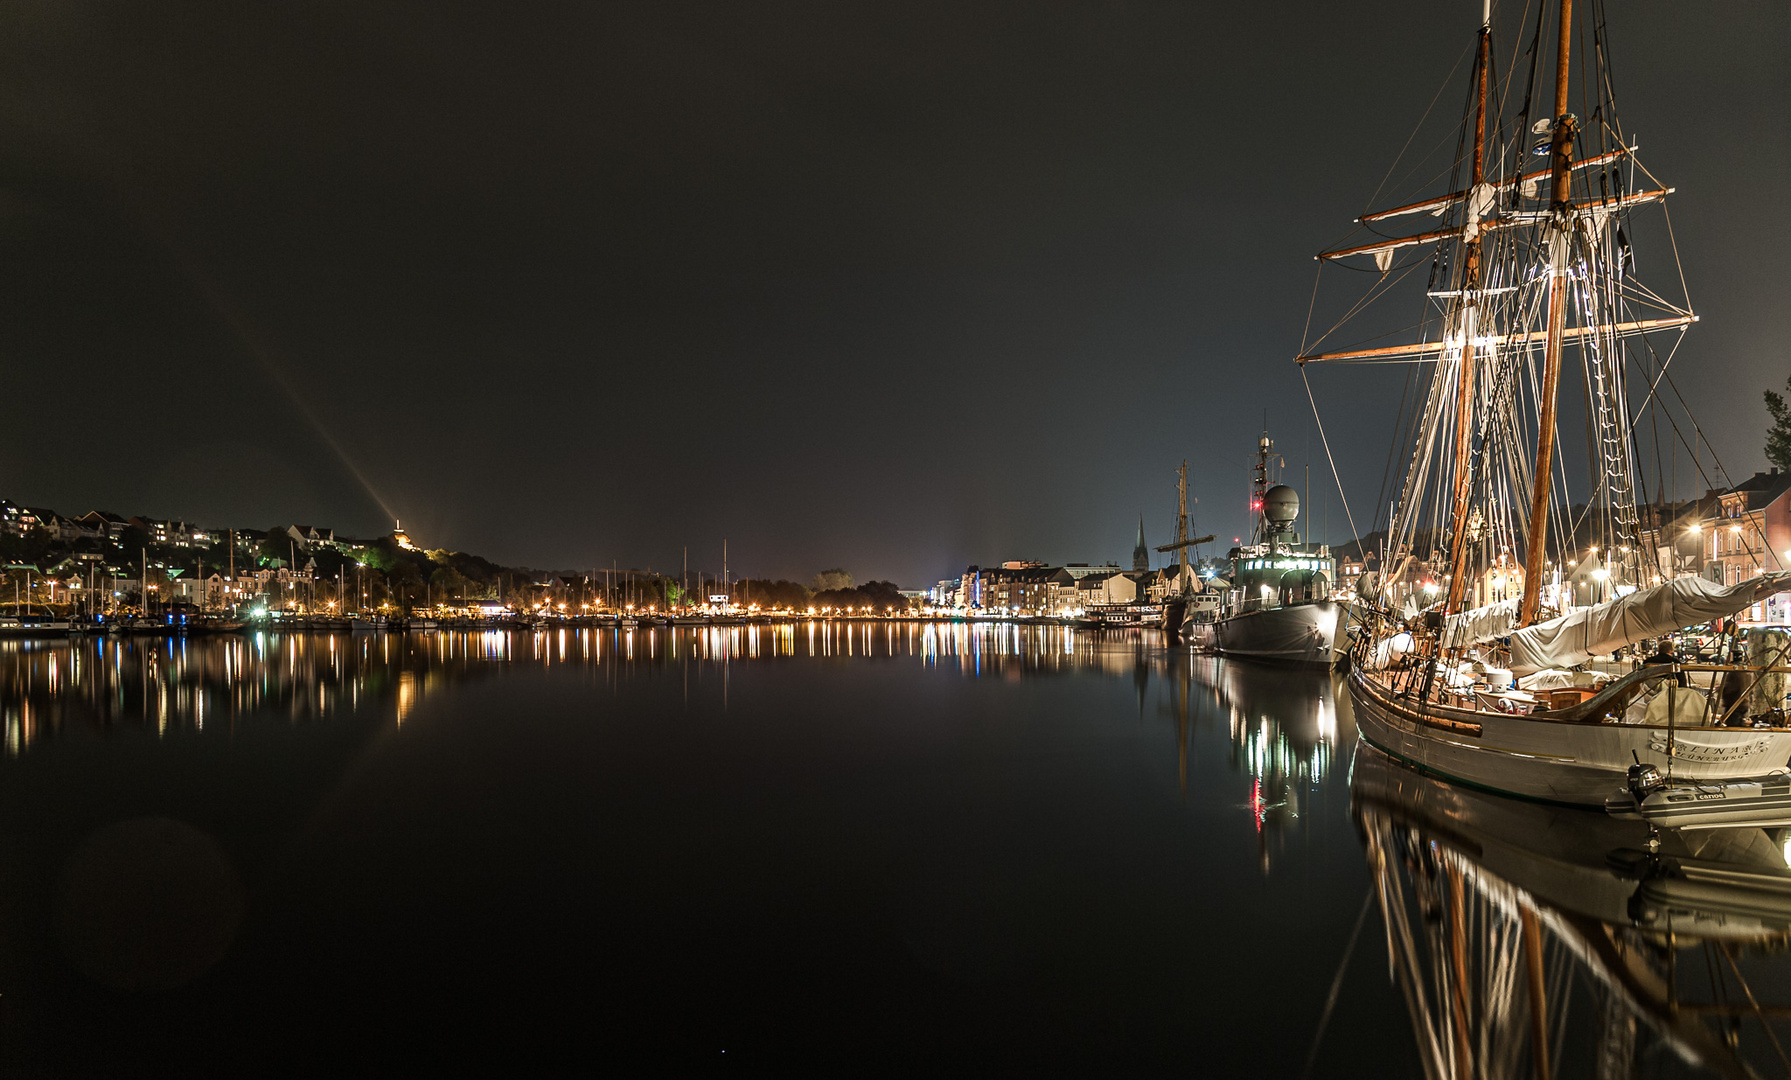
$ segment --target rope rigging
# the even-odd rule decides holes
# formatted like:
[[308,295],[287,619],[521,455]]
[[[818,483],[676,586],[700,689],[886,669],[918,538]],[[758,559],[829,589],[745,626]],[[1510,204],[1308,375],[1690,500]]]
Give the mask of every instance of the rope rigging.
[[[1672,301],[1635,277],[1634,216],[1669,193],[1640,162],[1617,117],[1603,0],[1577,28],[1581,49],[1577,106],[1590,121],[1555,133],[1561,117],[1533,120],[1550,9],[1525,2],[1517,22],[1529,31],[1527,49],[1513,45],[1508,64],[1492,45],[1493,25],[1486,26],[1458,120],[1403,172],[1400,183],[1420,173],[1427,158],[1452,141],[1451,159],[1391,212],[1361,216],[1374,222],[1425,211],[1443,221],[1412,238],[1361,221],[1358,229],[1389,242],[1334,249],[1321,259],[1302,333],[1300,363],[1408,364],[1376,506],[1388,507],[1388,563],[1434,581],[1459,575],[1464,605],[1499,600],[1519,561],[1563,584],[1589,549],[1608,588],[1634,588],[1665,575],[1639,509],[1664,489],[1642,475],[1644,433],[1654,445],[1653,466],[1659,473],[1661,429],[1685,443],[1688,437],[1667,403],[1685,404],[1668,370],[1678,342],[1664,358],[1644,333],[1696,321],[1687,300]],[[1531,451],[1551,410],[1541,404],[1572,388],[1585,412],[1584,448],[1552,438],[1545,478]],[[1374,276],[1328,328],[1314,335],[1326,261]],[[1557,390],[1539,378],[1543,342],[1557,340],[1549,325],[1551,288],[1560,294],[1566,327],[1559,340],[1578,361],[1578,375]],[[1416,317],[1393,329],[1367,325],[1367,314],[1408,293],[1418,267],[1428,267]],[[1369,201],[1379,200],[1427,126],[1443,91],[1440,87]],[[1568,148],[1555,165],[1555,185],[1529,163],[1553,141]],[[1369,330],[1345,350],[1330,344],[1347,324]],[[1325,433],[1314,387],[1302,371],[1322,438]],[[1530,514],[1547,512],[1547,529],[1532,536]],[[1393,260],[1401,246],[1416,246],[1420,257]],[[1527,54],[1523,78],[1504,77]],[[1539,540],[1556,561],[1526,550]],[[1684,270],[1673,242],[1675,266],[1683,292]],[[1407,464],[1403,478],[1392,476],[1396,458]],[[1691,420],[1691,441],[1708,444]],[[1650,511],[1647,527],[1658,533],[1658,513]],[[1457,78],[1465,51],[1447,73]],[[1442,184],[1447,196],[1425,195]]]

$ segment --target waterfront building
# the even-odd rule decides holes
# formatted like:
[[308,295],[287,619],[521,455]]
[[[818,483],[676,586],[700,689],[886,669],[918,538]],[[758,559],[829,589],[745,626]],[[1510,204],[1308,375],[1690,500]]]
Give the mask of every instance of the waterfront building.
[[1791,569],[1791,489],[1791,473],[1760,473],[1720,494],[1715,517],[1701,530],[1705,561],[1703,576],[1716,583],[1732,584],[1761,573]]
[[958,606],[969,609],[983,608],[983,573],[978,565],[970,565],[960,579],[958,589]]
[[1143,594],[1144,575],[1133,573],[1114,573],[1101,575],[1089,575],[1077,580],[1078,607],[1085,610],[1095,606],[1137,603]]
[[1076,579],[1063,570],[1035,563],[1014,569],[1003,569],[986,584],[986,606],[1026,615],[1045,615],[1059,613],[1073,605]]
[[[1791,570],[1791,473],[1775,469],[1755,475],[1727,489],[1710,489],[1697,499],[1639,507],[1643,567],[1636,584],[1650,584],[1676,577],[1697,576],[1719,585],[1732,585],[1759,574]],[[1780,594],[1739,613],[1739,621],[1774,624],[1791,622],[1791,599]]]
[[[1089,604],[1133,603],[1143,596],[1149,573],[1124,575],[1117,563],[1098,564],[1076,563],[1054,566],[1033,560],[1008,560],[994,567],[969,566],[959,578],[942,580],[926,593],[929,603],[936,607],[1005,612],[1033,616],[1062,616],[1083,608]],[[1113,584],[1115,576],[1124,579]]]
[[[1702,522],[1698,532],[1703,577],[1715,583],[1734,584],[1763,573],[1780,572],[1791,569],[1791,474],[1774,470],[1756,475],[1719,494],[1715,516]],[[1739,617],[1745,622],[1791,623],[1791,598],[1779,594],[1752,606]]]

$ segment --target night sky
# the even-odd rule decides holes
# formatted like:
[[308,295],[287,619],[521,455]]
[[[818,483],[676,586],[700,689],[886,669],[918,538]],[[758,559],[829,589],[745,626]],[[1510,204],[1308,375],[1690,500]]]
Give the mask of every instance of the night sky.
[[[1314,508],[1334,539],[1347,537],[1295,365],[1318,250],[1348,232],[1443,80],[1472,45],[1479,3],[875,4],[43,3],[0,6],[0,356],[7,390],[0,432],[0,496],[73,514],[99,508],[255,528],[296,521],[372,536],[399,517],[418,541],[539,567],[641,566],[718,568],[727,536],[733,572],[802,578],[833,565],[912,587],[1000,558],[1127,562],[1140,513],[1154,544],[1168,539],[1177,463],[1190,460],[1201,532],[1245,529],[1246,459],[1266,413],[1293,475],[1312,462]],[[1699,325],[1674,364],[1731,475],[1763,467],[1761,388],[1784,385],[1791,325],[1785,178],[1791,175],[1791,7],[1762,0],[1716,6],[1610,0],[1619,107],[1649,169],[1679,190],[1669,207]],[[1335,370],[1313,376],[1361,527],[1383,476],[1397,384]],[[1644,279],[1677,287],[1663,233],[1637,250]],[[1467,80],[1464,60],[1432,117],[1456,121]]]

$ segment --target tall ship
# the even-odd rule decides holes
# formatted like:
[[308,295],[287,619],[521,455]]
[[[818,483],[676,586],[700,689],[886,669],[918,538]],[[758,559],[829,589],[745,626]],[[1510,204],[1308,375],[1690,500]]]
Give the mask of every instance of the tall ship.
[[[1737,581],[1675,575],[1676,524],[1658,516],[1671,460],[1684,476],[1715,456],[1687,418],[1675,387],[1698,373],[1668,369],[1680,338],[1697,319],[1688,304],[1639,279],[1633,242],[1652,236],[1672,251],[1663,203],[1671,192],[1646,169],[1616,110],[1605,8],[1595,4],[1589,26],[1575,26],[1572,0],[1551,0],[1527,9],[1514,43],[1496,43],[1492,4],[1485,4],[1459,126],[1436,144],[1446,160],[1412,169],[1436,177],[1405,202],[1358,218],[1366,239],[1318,255],[1321,279],[1331,267],[1353,268],[1367,287],[1346,315],[1295,358],[1306,373],[1319,364],[1372,363],[1408,379],[1395,430],[1390,516],[1380,569],[1361,576],[1353,609],[1363,624],[1351,647],[1350,692],[1362,736],[1406,765],[1497,792],[1574,805],[1602,805],[1628,782],[1697,784],[1782,771],[1791,753],[1783,700],[1791,648],[1782,635],[1750,634],[1761,645],[1732,664],[1682,664],[1660,645],[1676,631],[1733,615],[1791,586],[1791,575],[1763,568]],[[1421,310],[1384,313],[1401,292]],[[1339,348],[1334,339],[1345,325],[1358,329],[1356,343]]]
[[1211,628],[1211,647],[1221,655],[1261,661],[1328,666],[1336,662],[1340,606],[1331,598],[1337,568],[1327,545],[1303,543],[1294,527],[1301,507],[1298,493],[1286,484],[1270,483],[1274,446],[1265,431],[1259,441],[1253,482],[1252,507],[1256,515],[1251,542],[1230,550],[1230,582]]

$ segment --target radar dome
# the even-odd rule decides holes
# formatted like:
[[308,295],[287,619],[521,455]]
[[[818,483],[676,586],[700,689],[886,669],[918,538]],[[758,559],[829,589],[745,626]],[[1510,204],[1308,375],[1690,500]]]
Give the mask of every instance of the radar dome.
[[1266,491],[1263,502],[1263,513],[1266,520],[1277,526],[1288,526],[1297,518],[1299,511],[1299,497],[1294,489],[1286,485],[1278,485]]

